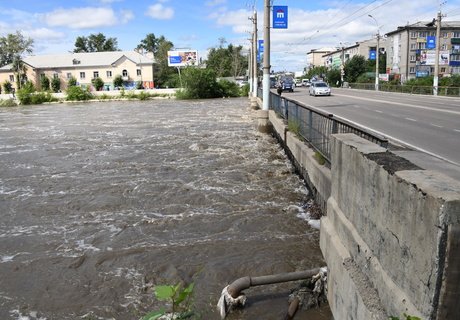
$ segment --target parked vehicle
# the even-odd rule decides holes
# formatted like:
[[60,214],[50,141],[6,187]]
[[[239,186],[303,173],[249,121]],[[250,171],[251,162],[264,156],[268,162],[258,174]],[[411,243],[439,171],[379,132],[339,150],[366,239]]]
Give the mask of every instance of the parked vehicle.
[[326,95],[330,96],[331,94],[331,90],[328,84],[324,82],[320,81],[315,81],[317,82],[312,82],[309,89],[309,94],[314,96],[321,95]]

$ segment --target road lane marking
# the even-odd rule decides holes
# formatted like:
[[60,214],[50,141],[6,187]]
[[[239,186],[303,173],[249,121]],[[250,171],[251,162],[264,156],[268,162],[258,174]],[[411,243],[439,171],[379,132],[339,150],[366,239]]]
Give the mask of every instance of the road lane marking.
[[415,119],[409,118],[405,118],[405,119],[413,122],[417,122],[417,120]]
[[[340,118],[343,119],[358,127],[359,128],[360,127],[371,132],[374,132],[379,135],[386,138],[390,141],[392,141],[413,149],[427,154],[434,157],[455,165],[460,166],[460,163],[454,162],[456,161],[451,160],[439,155],[439,154],[431,152],[425,149],[421,148],[397,138],[390,135],[382,132],[363,125],[354,121],[352,121],[344,117]],[[454,129],[456,131],[460,132],[460,130]]]
[[388,104],[393,105],[399,105],[408,107],[413,108],[428,110],[435,111],[460,115],[460,111],[446,110],[439,109],[430,107],[419,106],[411,104],[409,104],[398,102],[394,102],[383,100],[374,99],[361,97],[339,94],[333,94],[336,96],[341,96],[351,98],[359,99],[368,101],[379,102]]
[[431,123],[430,124],[430,125],[435,127],[442,128],[443,128],[443,126]]
[[460,132],[460,129],[454,129],[454,131],[459,132]]
[[373,110],[378,113],[384,113],[382,111],[378,110]]

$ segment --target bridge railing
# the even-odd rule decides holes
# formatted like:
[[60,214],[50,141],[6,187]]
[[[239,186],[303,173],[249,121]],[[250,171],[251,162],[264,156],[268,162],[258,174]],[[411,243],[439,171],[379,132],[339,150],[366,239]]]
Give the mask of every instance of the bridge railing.
[[340,133],[353,133],[386,148],[388,145],[388,140],[383,137],[338,117],[320,110],[305,105],[301,103],[274,93],[270,91],[270,100],[269,107],[287,122],[288,129],[302,139],[323,156],[329,164],[331,160],[331,147],[330,138],[331,134]]
[[[401,85],[392,85],[384,83],[379,83],[379,90],[388,92],[407,93],[412,94],[433,95],[434,87],[432,86]],[[460,97],[460,87],[446,86],[438,86],[438,96],[453,96]],[[375,84],[363,83],[351,83],[347,86],[354,89],[369,90],[375,90]]]

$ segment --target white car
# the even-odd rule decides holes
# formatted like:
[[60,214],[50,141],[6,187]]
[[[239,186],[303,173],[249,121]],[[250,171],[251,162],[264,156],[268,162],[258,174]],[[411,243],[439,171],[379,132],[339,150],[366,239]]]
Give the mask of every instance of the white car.
[[327,83],[323,82],[312,82],[309,88],[309,94],[314,96],[321,95],[326,95],[330,96],[331,94],[331,90]]

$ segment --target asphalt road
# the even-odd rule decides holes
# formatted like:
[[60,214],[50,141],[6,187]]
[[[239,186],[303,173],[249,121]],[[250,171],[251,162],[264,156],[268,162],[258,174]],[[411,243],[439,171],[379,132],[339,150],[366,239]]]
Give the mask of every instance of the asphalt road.
[[[391,143],[409,148],[405,150],[401,149],[396,152],[426,169],[433,169],[441,171],[460,180],[460,97],[440,97],[369,91],[361,90],[333,88],[331,96],[312,97],[308,93],[308,89],[303,87],[297,87],[293,93],[285,92],[283,96],[299,101],[308,106],[318,108],[359,125],[387,137]],[[422,151],[416,153],[409,150]]]

